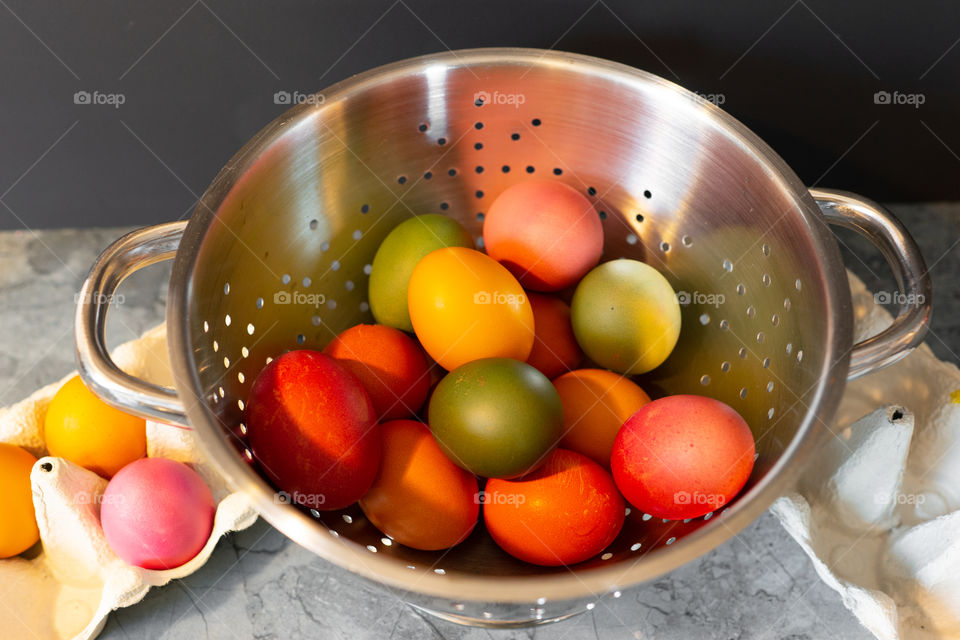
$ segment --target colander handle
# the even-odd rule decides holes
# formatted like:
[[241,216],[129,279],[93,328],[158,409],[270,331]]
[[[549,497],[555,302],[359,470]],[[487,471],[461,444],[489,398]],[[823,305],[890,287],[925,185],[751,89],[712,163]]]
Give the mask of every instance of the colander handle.
[[83,284],[75,318],[75,342],[79,372],[85,383],[108,404],[142,417],[184,426],[188,425],[184,407],[174,390],[142,380],[121,370],[111,358],[106,345],[105,326],[109,302],[120,283],[133,272],[158,262],[172,258],[178,247],[186,221],[151,226],[134,231],[117,240],[101,253]]
[[899,311],[892,324],[882,332],[855,344],[852,349],[848,379],[854,379],[894,363],[905,356],[922,342],[929,328],[932,296],[931,280],[918,246],[900,221],[882,206],[870,200],[849,192],[821,189],[810,189],[811,194],[819,206],[827,222],[856,231],[871,241],[881,252],[891,267],[901,294]]

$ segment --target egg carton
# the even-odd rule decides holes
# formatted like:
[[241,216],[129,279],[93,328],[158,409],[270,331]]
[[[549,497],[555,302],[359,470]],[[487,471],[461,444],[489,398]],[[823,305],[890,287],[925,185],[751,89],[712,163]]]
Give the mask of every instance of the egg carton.
[[[831,428],[835,436],[818,456],[818,462],[798,482],[796,491],[775,501],[772,511],[813,562],[820,579],[840,594],[843,602],[879,640],[929,640],[960,637],[960,445],[960,371],[955,365],[938,360],[925,343],[897,364],[849,383]],[[891,316],[857,278],[851,275],[857,341],[877,333],[890,324]]]
[[[0,410],[0,441],[19,445],[39,458],[30,475],[41,542],[20,556],[0,561],[0,582],[4,606],[0,607],[0,636],[44,640],[87,640],[100,634],[110,611],[139,602],[151,588],[193,573],[207,561],[219,539],[228,532],[248,528],[258,515],[244,494],[231,492],[215,469],[201,456],[192,429],[147,421],[147,456],[173,459],[187,464],[200,474],[212,492],[217,505],[212,534],[199,554],[182,566],[164,571],[149,570],[129,565],[115,555],[106,542],[99,521],[99,503],[108,481],[61,458],[46,456],[43,429],[45,413],[54,394],[73,374],[45,387],[15,405]],[[165,325],[146,332],[142,337],[119,346],[112,355],[123,370],[161,385],[173,386],[167,355]]]

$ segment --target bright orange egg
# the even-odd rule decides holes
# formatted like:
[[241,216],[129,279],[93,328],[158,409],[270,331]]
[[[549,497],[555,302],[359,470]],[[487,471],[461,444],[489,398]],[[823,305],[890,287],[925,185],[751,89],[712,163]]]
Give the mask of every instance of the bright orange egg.
[[491,537],[504,551],[523,561],[543,566],[557,566],[574,564],[595,556],[613,542],[621,530],[625,517],[625,504],[609,473],[583,455],[562,449],[555,449],[536,471],[516,479],[489,479],[484,494],[484,520]]
[[441,450],[426,424],[410,420],[396,420],[382,424],[383,458],[374,484],[359,503],[366,516],[378,529],[398,542],[416,549],[427,550],[445,549],[461,542],[472,532],[478,519],[479,507],[478,483],[475,476],[454,464]]
[[40,537],[35,517],[30,478],[32,467],[36,460],[29,452],[13,444],[0,443],[0,521],[0,558],[7,558],[23,552],[35,544]]

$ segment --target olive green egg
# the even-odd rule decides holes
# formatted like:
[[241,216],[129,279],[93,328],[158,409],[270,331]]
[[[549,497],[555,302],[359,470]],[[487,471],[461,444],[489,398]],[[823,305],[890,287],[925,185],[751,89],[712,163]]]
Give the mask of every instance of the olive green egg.
[[581,280],[574,293],[571,304],[571,321],[575,337],[582,350],[599,365],[626,375],[645,373],[655,368],[665,361],[677,343],[681,327],[681,312],[679,302],[671,285],[659,271],[643,262],[627,259],[617,259],[598,265]]
[[378,248],[371,266],[368,295],[371,312],[378,323],[409,332],[413,331],[407,305],[407,294],[410,277],[417,263],[428,254],[437,249],[454,246],[473,248],[473,242],[469,233],[456,221],[446,216],[437,214],[427,214],[411,218],[401,223],[390,232]]
[[472,361],[458,367],[446,375],[437,386],[430,400],[428,411],[429,426],[439,446],[454,463],[475,474],[490,478],[511,478],[523,475],[537,468],[557,444],[563,433],[563,413],[559,395],[549,380],[532,366],[511,358],[487,358]]

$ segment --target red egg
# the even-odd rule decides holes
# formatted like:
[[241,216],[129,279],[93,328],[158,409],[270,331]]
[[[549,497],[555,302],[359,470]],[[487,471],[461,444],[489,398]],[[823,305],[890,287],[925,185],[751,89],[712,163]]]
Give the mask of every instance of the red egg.
[[484,490],[483,509],[486,527],[496,543],[506,552],[523,561],[543,566],[558,566],[578,563],[597,555],[617,537],[625,519],[625,504],[609,474],[599,465],[581,454],[556,448],[544,463],[534,471],[518,479],[489,479]]
[[246,408],[248,438],[254,458],[266,476],[287,494],[290,502],[322,510],[334,510],[349,506],[363,496],[373,483],[380,463],[382,448],[381,436],[372,401],[360,381],[330,356],[312,350],[296,350],[276,358],[262,370],[253,383]]
[[560,299],[547,295],[527,293],[533,311],[535,332],[534,345],[526,362],[537,369],[551,380],[562,374],[577,368],[584,355],[576,341],[570,321],[570,307]]
[[508,268],[526,288],[538,291],[555,291],[573,285],[598,263],[603,250],[603,231],[597,212],[585,196],[566,184],[551,180],[530,180],[513,185],[498,196],[486,214],[483,227],[484,246],[488,254]]
[[430,386],[431,380],[427,358],[417,343],[406,334],[397,329],[382,325],[367,325],[361,324],[350,328],[341,333],[324,348],[324,353],[334,358],[361,381],[370,396],[379,420],[386,421],[414,415],[424,405]]
[[628,419],[618,433],[614,443],[611,464],[614,479],[621,493],[633,506],[652,516],[669,519],[684,519],[698,517],[723,507],[743,488],[753,468],[755,453],[755,443],[748,425],[734,409],[720,401],[707,397],[691,395],[676,395],[659,399],[645,405]]

